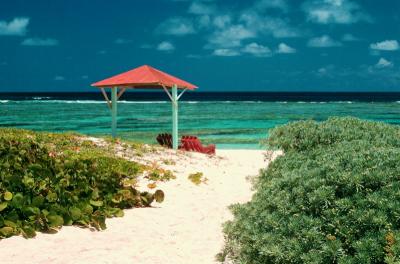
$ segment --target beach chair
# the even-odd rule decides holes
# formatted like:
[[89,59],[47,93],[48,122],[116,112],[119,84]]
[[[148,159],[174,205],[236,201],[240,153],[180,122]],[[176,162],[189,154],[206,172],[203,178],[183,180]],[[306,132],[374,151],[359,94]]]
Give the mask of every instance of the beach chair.
[[169,148],[171,148],[173,147],[172,142],[172,135],[167,133],[162,133],[164,134],[159,134],[156,139],[158,143],[162,146]]
[[215,145],[213,144],[207,146],[203,146],[198,138],[194,136],[182,136],[181,141],[181,149],[183,149],[187,151],[193,151],[211,155],[214,155],[215,153]]

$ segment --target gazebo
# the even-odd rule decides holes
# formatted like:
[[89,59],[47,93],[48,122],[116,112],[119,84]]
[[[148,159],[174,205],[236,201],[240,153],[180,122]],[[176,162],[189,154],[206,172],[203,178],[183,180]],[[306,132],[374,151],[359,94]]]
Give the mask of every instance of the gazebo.
[[[115,138],[117,133],[117,101],[127,89],[162,89],[166,92],[170,99],[172,104],[172,126],[173,148],[178,149],[178,101],[186,90],[194,90],[199,87],[156,69],[148,65],[144,65],[139,67],[103,80],[90,85],[100,89],[112,113],[112,137]],[[104,88],[111,88],[111,101],[109,98]],[[182,91],[178,94],[178,90]]]

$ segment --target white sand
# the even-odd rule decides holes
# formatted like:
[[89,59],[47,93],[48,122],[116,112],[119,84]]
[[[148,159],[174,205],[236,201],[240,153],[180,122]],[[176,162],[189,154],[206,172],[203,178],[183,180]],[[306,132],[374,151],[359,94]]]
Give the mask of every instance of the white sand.
[[[223,243],[222,223],[232,217],[226,206],[235,203],[242,203],[248,201],[251,197],[251,183],[245,178],[258,174],[259,169],[266,167],[267,163],[264,156],[265,151],[257,150],[217,150],[217,156],[213,157],[194,153],[177,155],[172,151],[166,152],[162,155],[152,153],[151,160],[158,160],[159,165],[174,171],[178,179],[158,184],[158,188],[162,189],[167,196],[163,204],[154,203],[152,208],[141,208],[125,210],[125,217],[107,219],[107,229],[103,231],[92,231],[75,227],[64,227],[56,234],[45,234],[39,233],[36,238],[27,240],[21,237],[16,237],[0,240],[0,263],[114,263],[160,263],[164,264],[169,263],[177,264],[182,263],[215,263],[215,256],[222,247]],[[209,182],[197,186],[187,179],[188,174],[202,171]],[[161,159],[176,160],[176,165],[163,165]]]

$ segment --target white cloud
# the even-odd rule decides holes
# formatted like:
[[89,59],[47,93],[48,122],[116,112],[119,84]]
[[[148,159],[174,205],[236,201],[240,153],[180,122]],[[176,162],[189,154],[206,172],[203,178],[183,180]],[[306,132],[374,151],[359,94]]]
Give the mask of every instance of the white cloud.
[[213,19],[213,23],[217,28],[222,29],[228,27],[232,22],[232,17],[229,15],[220,15],[218,16],[217,16]]
[[278,48],[277,53],[288,54],[292,53],[296,53],[296,49],[293,48],[284,43],[280,43],[278,46]]
[[59,41],[55,39],[51,38],[47,38],[43,39],[41,38],[27,38],[21,42],[21,45],[26,46],[57,46],[59,43]]
[[155,32],[159,34],[166,34],[180,36],[191,34],[201,31],[207,34],[207,42],[204,46],[205,49],[211,49],[216,51],[216,55],[220,55],[242,53],[241,49],[246,48],[243,44],[245,40],[257,39],[263,37],[286,38],[299,37],[304,34],[295,27],[291,26],[287,18],[277,16],[273,17],[265,15],[269,10],[286,12],[289,9],[287,0],[257,0],[249,5],[246,1],[248,7],[241,10],[231,9],[225,12],[217,8],[216,1],[202,0],[192,0],[187,2],[189,6],[188,13],[193,14],[192,17],[175,17],[167,20],[162,23],[156,28]]
[[97,52],[97,54],[102,55],[108,54],[107,53],[107,51],[105,50],[101,50]]
[[288,11],[288,5],[285,0],[258,0],[255,4],[255,8],[261,11],[265,10],[266,9],[277,9],[286,12]]
[[330,36],[326,35],[324,35],[320,37],[316,37],[309,40],[307,45],[310,47],[322,48],[325,47],[338,47],[343,45],[340,42],[333,40]]
[[361,21],[371,22],[370,16],[363,12],[358,4],[349,0],[308,0],[303,4],[302,9],[306,14],[309,21],[322,24],[334,23],[341,24],[348,24],[355,23]]
[[324,67],[322,67],[318,69],[317,72],[322,75],[326,74],[327,73],[327,69]]
[[164,42],[159,43],[157,47],[157,50],[161,51],[170,52],[171,52],[176,49],[175,48],[173,44],[172,43],[167,41],[162,41]]
[[131,40],[122,38],[118,38],[113,42],[116,44],[128,44],[134,42]]
[[344,34],[342,38],[342,41],[352,42],[355,41],[359,41],[360,39],[349,33],[345,34]]
[[9,22],[5,21],[0,21],[0,35],[9,35],[22,36],[26,34],[28,23],[29,25],[29,18],[23,17],[17,18],[19,17],[15,18]]
[[254,42],[245,46],[242,50],[242,52],[251,54],[258,57],[264,57],[271,56],[272,54],[271,50],[266,46],[261,45]]
[[389,61],[382,57],[381,57],[375,66],[377,68],[381,68],[379,69],[385,68],[389,68],[394,66],[393,62]]
[[370,44],[370,48],[374,50],[375,50],[394,51],[399,49],[399,43],[396,41],[398,40],[386,40],[384,41]]
[[275,38],[288,38],[299,37],[304,34],[296,28],[290,25],[287,19],[276,17],[267,16],[264,11],[271,8],[278,9],[286,9],[286,0],[259,0],[253,5],[243,11],[237,12],[233,12],[217,15],[210,15],[211,22],[214,27],[213,31],[208,38],[208,42],[205,46],[205,48],[220,49],[243,48],[243,41],[249,39],[255,39],[267,36],[271,36]]
[[252,31],[258,33],[266,35],[271,35],[276,38],[287,38],[298,37],[302,34],[298,30],[289,25],[286,21],[280,18],[272,17],[261,15],[253,11],[249,10],[242,13],[239,19],[240,22],[244,23],[247,29]]
[[87,75],[82,75],[81,78],[82,79],[86,80],[87,79],[90,77]]
[[199,15],[208,15],[213,14],[216,10],[215,6],[202,3],[203,2],[196,1],[191,4],[188,11],[189,13]]
[[238,51],[230,49],[216,49],[215,51],[214,49],[213,55],[218,56],[232,57],[233,56],[238,56],[241,54]]
[[242,40],[251,38],[256,37],[254,33],[246,28],[242,25],[231,25],[224,29],[213,33],[208,40],[209,44],[205,48],[225,48],[240,47],[242,44]]
[[65,77],[63,76],[57,75],[59,76],[55,76],[53,80],[58,81],[64,81],[65,79]]
[[319,68],[318,70],[312,72],[317,75],[315,76],[322,77],[333,77],[334,72],[335,73],[338,73],[334,65],[330,64]]
[[156,32],[160,34],[172,35],[181,36],[195,33],[195,29],[194,29],[192,21],[186,18],[178,17],[174,17],[176,18],[171,18],[167,20],[162,23],[157,27]]

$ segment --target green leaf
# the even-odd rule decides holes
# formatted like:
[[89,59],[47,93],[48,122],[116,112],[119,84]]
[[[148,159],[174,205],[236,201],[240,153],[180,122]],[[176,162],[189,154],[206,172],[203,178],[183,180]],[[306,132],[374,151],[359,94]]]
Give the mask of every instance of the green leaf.
[[123,199],[122,195],[118,193],[117,194],[116,193],[112,199],[112,202],[116,203],[120,203]]
[[32,177],[24,176],[23,181],[22,181],[24,185],[28,187],[29,188],[31,188],[35,186],[35,182],[33,178]]
[[117,217],[123,217],[124,215],[124,211],[118,208],[117,207],[118,210],[113,214]]
[[28,166],[28,169],[35,171],[38,171],[42,169],[42,166],[40,164],[36,163],[37,164],[32,164]]
[[74,222],[70,216],[66,215],[64,217],[64,225],[65,225],[69,226],[73,224]]
[[94,216],[93,219],[94,226],[96,229],[100,229],[102,230],[106,229],[105,218],[105,217],[101,215],[96,215],[98,216]]
[[47,218],[49,222],[49,226],[52,227],[57,227],[62,226],[64,222],[63,217],[62,217],[58,215],[48,215]]
[[84,204],[83,206],[82,204],[81,210],[84,214],[89,215],[93,213],[93,207],[89,204]]
[[13,196],[13,194],[11,192],[7,191],[4,193],[4,200],[8,201],[12,200]]
[[8,237],[14,234],[14,228],[6,226],[7,227],[4,227],[0,228],[0,232],[3,236]]
[[90,204],[94,206],[99,207],[103,206],[103,201],[98,201],[90,200]]
[[24,207],[22,211],[23,211],[25,215],[29,216],[34,215],[39,215],[40,213],[40,209],[38,207],[28,206],[29,207]]
[[92,199],[96,199],[95,200],[99,198],[99,190],[96,188],[95,188],[92,193]]
[[32,238],[36,236],[36,233],[33,227],[29,226],[25,226],[21,229],[22,233],[21,231],[23,237],[26,238]]
[[46,197],[46,199],[50,202],[56,202],[58,197],[56,193],[54,192],[49,192]]
[[161,203],[164,201],[165,196],[163,191],[161,190],[157,190],[154,194],[154,200],[155,198],[156,202]]
[[4,210],[6,208],[7,208],[8,203],[6,202],[2,202],[4,203],[0,203],[0,212]]
[[41,211],[44,216],[45,216],[49,215],[49,211],[45,209],[44,209],[42,210]]
[[79,208],[75,207],[71,207],[69,210],[72,220],[75,220],[73,221],[80,219],[82,215],[81,210]]
[[12,221],[8,220],[4,220],[4,225],[9,227],[16,228],[17,226],[17,224]]
[[42,196],[35,196],[32,200],[32,205],[36,207],[41,207],[43,204],[45,200],[46,199]]
[[148,192],[142,192],[141,195],[141,200],[144,206],[150,206],[154,199],[154,195]]
[[11,202],[12,206],[14,206],[16,208],[21,208],[23,206],[24,202],[24,197],[22,193],[18,193],[14,195]]

